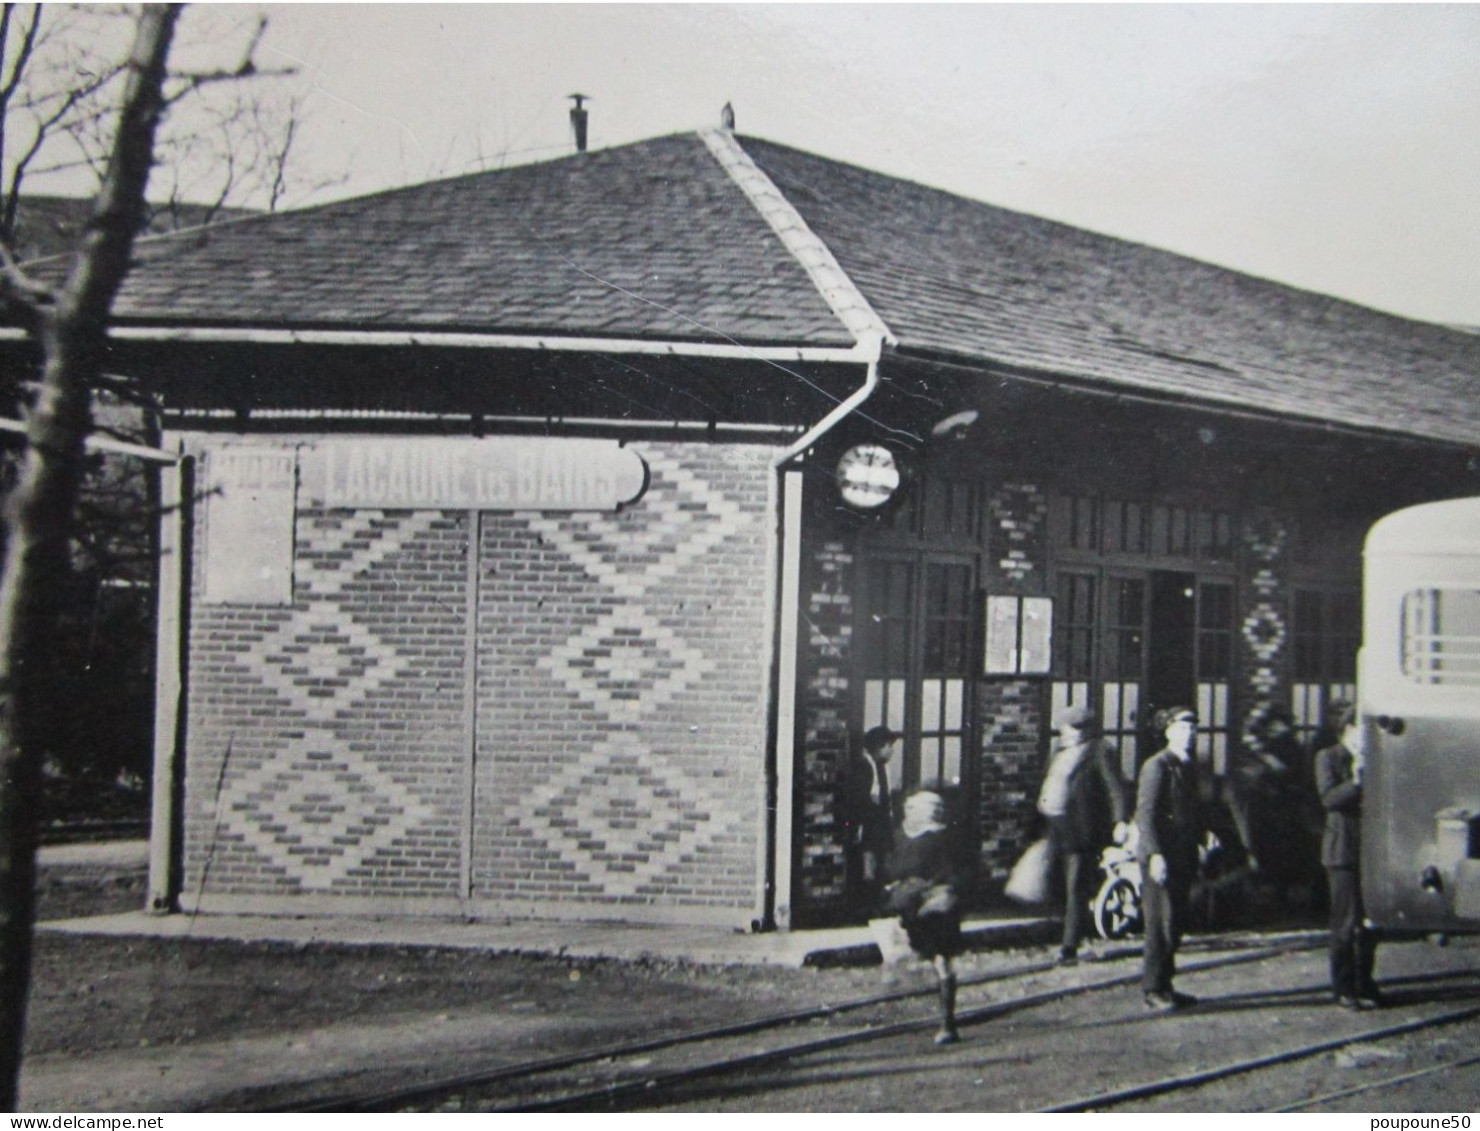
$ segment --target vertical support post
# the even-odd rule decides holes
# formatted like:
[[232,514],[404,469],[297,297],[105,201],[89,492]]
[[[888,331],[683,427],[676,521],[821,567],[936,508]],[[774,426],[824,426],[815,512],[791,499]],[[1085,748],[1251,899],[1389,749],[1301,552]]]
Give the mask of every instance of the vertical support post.
[[796,690],[798,666],[798,642],[803,474],[791,469],[783,474],[783,523],[779,633],[778,638],[778,703],[776,737],[776,814],[774,826],[774,916],[777,929],[791,929],[795,778]]
[[470,509],[467,513],[468,546],[466,555],[465,596],[464,700],[463,727],[465,746],[464,790],[460,845],[459,897],[466,901],[472,898],[475,801],[477,782],[478,609],[479,580],[481,565],[481,511]]
[[160,469],[160,511],[157,568],[156,675],[147,902],[147,910],[162,914],[173,910],[177,884],[180,818],[176,801],[182,794],[180,749],[184,726],[184,661],[191,566],[191,534],[194,460],[186,457],[180,464]]

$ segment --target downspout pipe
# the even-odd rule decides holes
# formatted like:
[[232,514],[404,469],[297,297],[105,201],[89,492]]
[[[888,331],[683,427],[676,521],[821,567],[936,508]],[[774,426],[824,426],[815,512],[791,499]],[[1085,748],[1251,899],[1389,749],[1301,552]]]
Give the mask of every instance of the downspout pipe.
[[773,610],[770,629],[771,691],[765,771],[765,821],[761,929],[790,926],[793,777],[796,753],[796,690],[798,670],[803,492],[801,473],[786,468],[869,399],[879,384],[879,367],[885,345],[898,344],[890,329],[827,246],[783,192],[754,161],[730,129],[701,131],[700,139],[811,280],[817,292],[854,339],[850,357],[833,360],[865,363],[864,382],[772,460],[773,485],[777,492],[775,556],[767,575]]
[[874,335],[868,340],[859,343],[859,355],[866,360],[865,380],[862,385],[841,401],[825,416],[775,458],[773,465],[777,471],[811,447],[840,422],[855,411],[873,394],[879,383],[879,366],[883,351],[884,339],[882,335]]
[[[800,596],[801,475],[787,472],[787,467],[869,399],[879,385],[879,370],[885,339],[880,333],[859,342],[859,353],[865,362],[864,382],[771,461],[772,480],[778,492],[777,560],[768,573],[774,588],[772,628],[772,693],[765,771],[765,857],[763,865],[762,931],[791,928],[791,857],[794,835],[793,785],[795,778],[796,691],[799,641],[796,626]],[[785,885],[784,902],[778,908],[778,892]],[[779,858],[782,853],[788,854],[784,864]]]

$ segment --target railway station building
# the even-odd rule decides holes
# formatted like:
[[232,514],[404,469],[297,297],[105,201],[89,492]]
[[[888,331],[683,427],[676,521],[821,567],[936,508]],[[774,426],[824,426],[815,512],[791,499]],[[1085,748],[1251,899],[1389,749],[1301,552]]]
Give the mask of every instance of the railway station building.
[[755,929],[817,926],[856,918],[837,809],[859,734],[882,722],[901,732],[893,786],[941,778],[959,790],[988,901],[1033,830],[1033,806],[1057,706],[1090,706],[1133,777],[1153,708],[1190,701],[1201,715],[1200,755],[1226,774],[1261,711],[1280,705],[1313,727],[1327,699],[1351,695],[1360,630],[1360,544],[1371,521],[1398,507],[1480,488],[1480,335],[1417,322],[961,197],[725,130],[675,136],[142,240],[117,308],[109,370],[144,380],[162,405],[162,444],[181,458],[164,472],[151,896],[155,909],[632,920]]

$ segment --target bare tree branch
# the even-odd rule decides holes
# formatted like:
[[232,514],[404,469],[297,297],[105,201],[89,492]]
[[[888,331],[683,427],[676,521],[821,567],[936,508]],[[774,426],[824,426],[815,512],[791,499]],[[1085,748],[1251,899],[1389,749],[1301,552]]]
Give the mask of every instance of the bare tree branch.
[[275,213],[286,192],[286,172],[300,122],[300,103],[295,99],[291,105],[282,137],[281,143],[271,157],[272,176],[268,197],[268,211]]
[[[33,9],[32,18],[23,35],[21,44],[12,63],[11,71],[0,86],[0,158],[3,158],[5,121],[12,103],[24,77],[33,54],[41,22],[41,8]],[[7,3],[0,18],[0,55],[8,46],[15,5]]]
[[[32,58],[41,23],[41,10],[38,6],[33,11],[31,20],[24,33],[20,47],[15,56],[10,74],[0,88],[0,168],[2,168],[9,141],[7,130],[11,106]],[[0,215],[0,240],[7,245],[12,244],[18,203],[18,180],[12,178],[5,197],[3,215]],[[0,56],[8,44],[14,5],[8,3],[4,5],[3,21],[0,25]]]
[[50,667],[79,486],[85,468],[84,443],[91,424],[91,386],[100,371],[111,305],[127,273],[131,246],[140,226],[157,130],[164,111],[165,67],[180,7],[147,5],[139,15],[109,168],[71,271],[53,307],[42,309],[36,336],[43,356],[41,385],[27,418],[27,446],[18,482],[7,501],[5,516],[8,535],[0,592],[0,1108],[16,1110],[31,961],[34,914],[36,817],[34,804],[42,759],[33,739],[37,719],[45,712],[45,700],[38,673]]
[[207,85],[225,82],[233,82],[256,77],[289,77],[297,74],[296,68],[290,67],[262,70],[256,64],[255,55],[267,28],[267,18],[263,16],[258,19],[255,30],[245,47],[240,63],[233,69],[221,69],[205,72],[171,72],[170,79],[184,82],[183,88],[166,99],[170,106]]
[[259,69],[250,59],[236,69],[232,70],[175,75],[171,77],[182,82],[181,88],[167,98],[167,106],[172,106],[207,86],[220,83],[233,82],[251,78],[280,78],[293,77],[299,73],[294,67]]
[[0,298],[7,309],[18,317],[29,332],[39,328],[39,311],[55,306],[56,296],[52,289],[30,278],[17,263],[6,241],[0,241]]

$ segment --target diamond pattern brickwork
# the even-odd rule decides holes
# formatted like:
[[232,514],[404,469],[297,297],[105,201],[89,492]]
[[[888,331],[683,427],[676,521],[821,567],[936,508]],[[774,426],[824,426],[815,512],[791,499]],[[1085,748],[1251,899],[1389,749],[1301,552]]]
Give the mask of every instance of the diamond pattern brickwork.
[[1289,530],[1286,518],[1265,507],[1254,511],[1246,518],[1243,531],[1244,569],[1248,582],[1242,589],[1240,632],[1245,711],[1242,721],[1242,740],[1251,743],[1258,719],[1273,706],[1288,702],[1288,688],[1284,683],[1288,654],[1288,613],[1289,599],[1288,556]]
[[768,616],[770,450],[759,446],[640,445],[652,477],[647,493],[619,514],[483,514],[479,590],[478,728],[473,867],[473,899],[538,914],[620,915],[640,906],[669,919],[711,913],[746,922],[758,908],[760,836],[763,832]]
[[467,518],[455,513],[362,510],[300,512],[296,519],[294,603],[286,608],[196,604],[190,637],[189,756],[186,791],[184,906],[217,895],[266,896],[310,893],[383,897],[454,896],[459,874],[459,822],[465,788],[465,649]]

